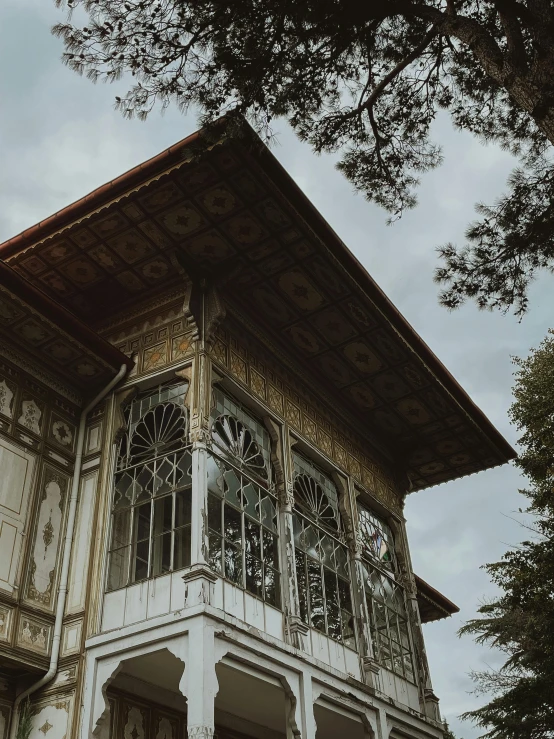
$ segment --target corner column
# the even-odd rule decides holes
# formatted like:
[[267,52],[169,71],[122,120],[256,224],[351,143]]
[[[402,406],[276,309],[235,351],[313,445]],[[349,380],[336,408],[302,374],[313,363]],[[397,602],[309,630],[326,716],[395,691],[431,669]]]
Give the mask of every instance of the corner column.
[[213,739],[215,731],[214,702],[219,688],[216,672],[215,642],[213,629],[207,627],[201,615],[191,627],[188,634],[188,651],[184,677],[180,687],[187,700],[187,733],[188,739]]
[[201,341],[196,340],[190,379],[191,383],[189,407],[190,413],[190,433],[192,460],[191,533],[191,563],[182,576],[186,586],[184,607],[189,607],[213,601],[213,591],[217,576],[208,564],[209,551],[208,528],[207,464],[208,458],[210,398],[211,394],[211,362]]

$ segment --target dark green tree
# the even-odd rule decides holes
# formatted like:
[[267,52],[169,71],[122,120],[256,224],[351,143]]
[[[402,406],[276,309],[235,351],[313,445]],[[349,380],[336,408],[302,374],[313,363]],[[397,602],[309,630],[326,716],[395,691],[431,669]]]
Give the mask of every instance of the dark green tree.
[[474,635],[478,643],[499,648],[507,658],[499,670],[474,673],[478,691],[491,698],[486,705],[465,715],[487,731],[485,736],[495,739],[552,739],[554,735],[554,331],[547,338],[526,360],[515,360],[518,366],[511,417],[520,432],[521,453],[516,463],[529,480],[529,488],[521,491],[529,500],[528,512],[533,515],[532,536],[518,547],[507,552],[500,562],[485,567],[501,593],[497,598],[479,608],[480,617],[471,621],[461,629],[461,633]]
[[445,286],[440,299],[450,309],[471,297],[481,306],[524,312],[527,306],[527,287],[537,270],[554,268],[554,167],[549,156],[554,138],[554,9],[548,0],[270,0],[55,0],[68,11],[67,20],[53,29],[65,41],[65,63],[94,80],[116,80],[128,72],[136,80],[126,95],[115,100],[124,115],[144,117],[157,104],[177,103],[184,111],[191,105],[202,109],[206,122],[230,111],[245,115],[263,135],[270,136],[272,119],[285,117],[302,140],[308,141],[316,152],[340,152],[339,168],[365,197],[391,211],[393,219],[415,204],[419,174],[440,165],[441,151],[431,137],[431,126],[440,108],[448,111],[455,126],[501,145],[520,158],[520,167],[511,178],[508,193],[494,206],[479,206],[480,218],[467,232],[467,245],[459,250],[450,244],[441,248],[443,264],[435,276]]

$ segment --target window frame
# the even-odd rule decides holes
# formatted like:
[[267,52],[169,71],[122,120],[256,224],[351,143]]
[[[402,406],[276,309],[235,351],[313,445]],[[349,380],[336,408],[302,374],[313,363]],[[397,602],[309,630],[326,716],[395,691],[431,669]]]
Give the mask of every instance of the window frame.
[[[208,454],[214,462],[233,472],[240,482],[244,479],[245,483],[240,486],[241,491],[251,485],[258,489],[260,504],[264,495],[271,497],[274,507],[275,525],[274,529],[264,523],[264,516],[260,513],[258,520],[249,514],[243,502],[239,504],[227,498],[224,489],[219,493],[207,489],[208,513],[208,533],[210,542],[217,538],[220,543],[219,551],[220,563],[217,568],[210,564],[219,577],[262,601],[279,610],[283,609],[281,537],[279,499],[275,485],[275,474],[271,458],[273,441],[264,423],[256,416],[256,412],[236,397],[225,384],[224,386],[212,386],[212,393],[218,392],[231,404],[235,405],[241,414],[235,415],[229,409],[218,412],[214,403],[210,415],[210,435],[214,432],[214,424],[221,416],[229,416],[243,425],[262,454],[265,448],[267,455],[266,463],[267,480],[250,470],[247,465],[241,465],[239,458],[225,452],[217,442],[213,441]],[[227,544],[231,547],[240,548],[241,575],[240,582],[227,575],[225,553]],[[228,539],[225,534],[225,512],[227,506],[240,515],[240,538],[234,542]],[[256,592],[248,587],[247,559],[249,555],[261,565],[261,592]],[[256,557],[247,551],[247,540],[246,533],[247,520],[259,528],[259,556]],[[217,532],[209,523],[210,500],[218,500],[220,505],[220,528]],[[269,565],[265,560],[263,551],[264,531],[273,538],[273,565]],[[275,599],[266,598],[265,572],[268,566],[273,571]],[[258,443],[255,430],[248,424],[248,420],[259,426],[267,437],[267,446],[263,447]]]
[[[340,492],[332,477],[306,454],[291,450],[292,468],[292,482],[294,494],[293,517],[293,526],[294,564],[300,611],[299,616],[307,626],[350,649],[357,651],[359,643],[355,615],[356,594],[351,571],[351,553],[346,541],[344,525],[340,508]],[[317,546],[319,547],[323,537],[328,537],[336,542],[333,557],[336,563],[335,553],[339,547],[343,550],[346,560],[344,564],[346,576],[341,574],[338,565],[331,567],[326,564],[323,556],[317,558],[310,554],[308,550],[297,545],[297,521],[302,522],[302,536],[305,529],[305,521],[317,531]],[[298,501],[295,487],[297,478],[303,476],[308,476],[314,481],[326,498],[329,506],[335,509],[336,529],[326,524],[316,512],[313,516],[309,515],[306,505]],[[313,623],[309,569],[309,562],[317,563],[320,573],[324,628],[320,628]],[[335,592],[337,599],[336,606],[340,628],[340,638],[332,633],[329,624],[330,610],[327,606],[327,589],[325,573],[333,573],[337,585]],[[299,582],[298,552],[304,559],[304,573],[303,582],[306,593],[306,604],[301,603],[301,586]],[[340,582],[346,583],[350,610],[343,608],[340,592]],[[351,621],[350,634],[346,630],[343,612],[349,614]],[[334,490],[335,501],[328,495],[325,489],[330,486]],[[325,479],[325,488],[321,483],[319,477]],[[297,465],[297,459],[302,461],[302,467]]]
[[[181,392],[150,405],[135,421],[125,417],[124,435],[118,444],[113,446],[110,505],[109,510],[110,521],[106,553],[106,572],[104,592],[109,593],[186,568],[191,562],[191,515],[192,485],[191,468],[185,469],[179,465],[185,457],[192,463],[191,446],[189,435],[189,411],[185,400],[192,384],[187,378],[153,384],[141,389],[136,385],[130,387],[139,389],[138,397],[133,397],[120,411],[124,417],[127,410],[132,414],[132,404],[161,393],[164,388],[182,388]],[[186,429],[182,439],[178,444],[173,443],[168,450],[156,451],[153,457],[140,456],[134,464],[130,464],[131,437],[141,420],[154,408],[174,401],[175,396],[181,399]],[[139,473],[133,470],[143,470],[149,466],[153,476],[148,485],[153,485],[148,497],[138,500],[135,493],[127,505],[119,507],[116,500],[118,475],[129,474],[132,480],[126,491],[132,490]],[[170,473],[173,479],[179,469],[184,479],[183,483],[175,482],[166,490],[157,496],[153,488],[156,473],[163,462],[170,457],[175,457],[174,466]],[[155,539],[161,538],[170,534],[170,569],[165,569],[154,560]],[[160,502],[171,498],[171,528],[157,535],[154,530],[158,516],[155,510],[160,507]],[[138,525],[137,511],[144,506],[149,506],[148,537],[137,538],[136,530]],[[137,578],[136,565],[138,545],[148,541],[148,551],[142,560],[146,565],[146,575]],[[188,496],[188,519],[181,526],[176,526],[178,498]],[[116,520],[119,515],[128,517],[126,538],[114,545]],[[182,564],[175,568],[177,532],[185,533]],[[116,583],[113,587],[112,571],[114,554],[122,552],[121,571]],[[126,436],[127,447],[125,454],[126,466],[119,466],[118,459]]]
[[[417,684],[417,674],[411,621],[408,614],[408,606],[405,588],[398,578],[397,540],[394,532],[384,516],[358,495],[356,502],[359,534],[362,532],[360,509],[364,509],[373,520],[372,525],[378,529],[377,522],[386,528],[380,529],[391,553],[391,562],[385,564],[375,556],[367,556],[365,552],[373,549],[369,544],[367,550],[362,549],[361,559],[363,574],[363,591],[369,618],[369,625],[374,660],[385,669],[413,684]],[[395,608],[391,603],[387,603],[385,596],[381,597],[374,595],[374,590],[368,587],[368,572],[370,576],[374,573],[384,582],[383,592],[389,584],[392,592],[396,591],[401,595],[402,609]],[[375,605],[383,610],[386,636],[386,644],[382,636],[383,629],[378,624]],[[397,670],[392,643],[400,649],[396,656],[400,658],[402,668]],[[401,620],[405,626],[406,645],[403,642],[400,625]],[[392,638],[391,619],[398,638]],[[405,657],[408,657],[410,669],[406,668]],[[395,618],[389,618],[389,612],[393,613]],[[388,658],[385,653],[388,647],[389,653]]]

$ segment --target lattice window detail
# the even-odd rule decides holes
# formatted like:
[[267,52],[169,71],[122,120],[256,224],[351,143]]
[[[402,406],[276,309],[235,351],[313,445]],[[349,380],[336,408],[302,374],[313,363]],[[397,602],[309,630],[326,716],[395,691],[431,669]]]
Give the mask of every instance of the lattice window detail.
[[114,483],[112,525],[107,588],[112,590],[189,565],[191,549],[190,537],[191,519],[192,456],[188,441],[188,414],[184,403],[188,382],[171,385],[164,385],[141,395],[130,403],[125,410],[126,431],[120,443]]

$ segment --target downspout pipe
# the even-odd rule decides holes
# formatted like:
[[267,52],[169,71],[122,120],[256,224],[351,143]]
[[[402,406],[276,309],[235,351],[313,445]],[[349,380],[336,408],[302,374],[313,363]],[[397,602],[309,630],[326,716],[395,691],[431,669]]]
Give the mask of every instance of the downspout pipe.
[[116,376],[107,385],[81,412],[78,431],[74,469],[66,530],[64,541],[62,563],[51,650],[50,664],[47,673],[35,683],[18,695],[14,702],[9,739],[16,739],[17,730],[19,722],[19,709],[22,701],[52,680],[57,673],[59,658],[63,620],[67,595],[71,554],[75,525],[81,472],[86,420],[89,413],[120,381],[125,375],[127,371],[127,364],[122,364]]

